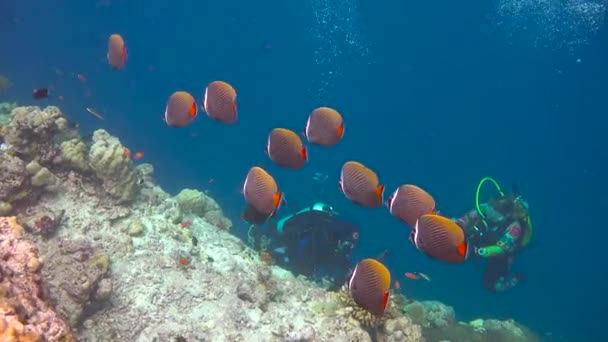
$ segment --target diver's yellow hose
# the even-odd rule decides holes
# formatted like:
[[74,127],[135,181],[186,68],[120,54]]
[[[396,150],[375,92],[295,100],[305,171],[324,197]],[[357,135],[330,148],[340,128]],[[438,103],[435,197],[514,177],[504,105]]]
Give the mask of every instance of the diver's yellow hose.
[[504,193],[501,188],[497,181],[490,177],[483,177],[478,184],[476,192],[475,201],[476,209],[479,215],[484,218],[486,217],[483,213],[480,206],[480,195],[481,189],[486,182],[489,181],[493,184],[501,196],[504,196]]

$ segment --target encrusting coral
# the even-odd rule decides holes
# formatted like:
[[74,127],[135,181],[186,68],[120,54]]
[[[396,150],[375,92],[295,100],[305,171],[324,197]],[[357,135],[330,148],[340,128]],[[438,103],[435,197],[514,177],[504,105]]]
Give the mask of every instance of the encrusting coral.
[[48,289],[48,296],[56,305],[56,309],[75,327],[79,325],[85,310],[93,308],[95,302],[102,302],[108,299],[111,293],[113,286],[109,273],[110,264],[109,257],[102,251],[86,241],[80,240],[69,240],[60,239],[52,240],[40,247],[46,261],[42,273]]
[[43,297],[43,290],[40,285],[40,270],[42,263],[34,246],[25,239],[23,229],[16,221],[15,217],[0,217],[0,276],[0,341],[76,341],[70,327]]

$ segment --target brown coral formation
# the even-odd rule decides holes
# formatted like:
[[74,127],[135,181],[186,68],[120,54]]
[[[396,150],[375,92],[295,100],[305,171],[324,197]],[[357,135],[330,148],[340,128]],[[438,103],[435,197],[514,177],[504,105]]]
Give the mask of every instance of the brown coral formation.
[[56,239],[43,246],[46,250],[44,254],[46,262],[41,274],[48,287],[48,295],[56,305],[57,311],[63,314],[72,326],[78,326],[81,321],[86,310],[94,308],[97,301],[107,299],[110,295],[112,288],[111,280],[107,277],[109,268],[109,257],[86,241]]
[[36,248],[24,238],[24,232],[22,227],[18,225],[14,217],[0,217],[0,224],[0,285],[0,341],[75,341],[75,337],[69,326],[58,313],[54,311],[44,297],[42,288],[40,271],[41,265]]
[[53,106],[49,106],[42,110],[38,107],[32,106],[30,107],[18,107],[13,110],[11,114],[11,119],[2,129],[1,135],[6,143],[10,145],[17,153],[31,160],[34,156],[40,156],[45,154],[54,149],[54,138],[56,134],[67,128],[67,121],[63,116],[59,108]]

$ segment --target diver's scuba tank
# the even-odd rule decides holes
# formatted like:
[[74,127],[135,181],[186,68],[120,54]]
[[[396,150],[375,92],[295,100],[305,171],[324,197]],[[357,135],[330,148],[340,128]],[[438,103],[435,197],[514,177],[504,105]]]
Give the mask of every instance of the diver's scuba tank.
[[313,205],[309,210],[318,211],[322,211],[332,215],[337,215],[337,212],[330,206],[324,203],[318,202],[314,204]]
[[321,211],[327,213],[331,215],[337,215],[338,213],[330,206],[326,204],[321,202],[317,202],[311,206],[300,210],[294,213],[295,214],[288,215],[278,220],[276,224],[276,233],[280,235],[284,234],[284,226],[287,221],[296,216],[302,214],[312,211]]

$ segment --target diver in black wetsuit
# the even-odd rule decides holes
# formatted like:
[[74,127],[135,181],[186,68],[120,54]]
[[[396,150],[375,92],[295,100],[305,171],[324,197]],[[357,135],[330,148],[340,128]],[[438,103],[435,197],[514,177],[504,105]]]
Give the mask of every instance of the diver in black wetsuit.
[[[352,266],[350,255],[359,237],[358,229],[353,223],[341,220],[338,215],[330,206],[323,203],[316,203],[311,206],[275,221],[269,220],[265,233],[272,240],[268,249],[276,263],[298,274],[309,276],[318,275],[332,277],[335,283],[341,284]],[[256,245],[258,245],[260,234],[256,234]]]

